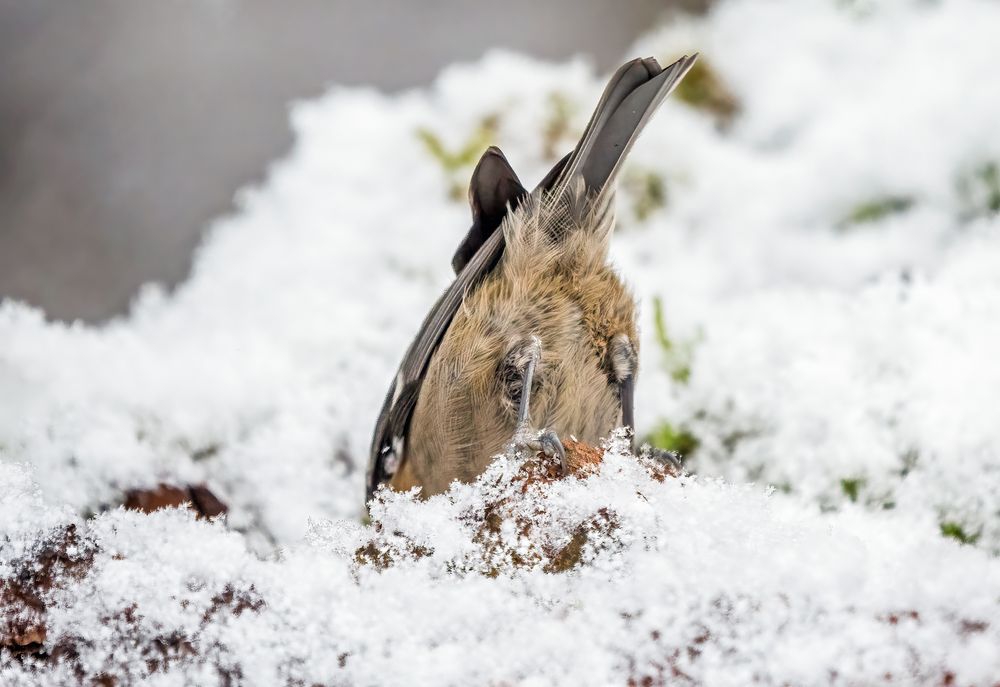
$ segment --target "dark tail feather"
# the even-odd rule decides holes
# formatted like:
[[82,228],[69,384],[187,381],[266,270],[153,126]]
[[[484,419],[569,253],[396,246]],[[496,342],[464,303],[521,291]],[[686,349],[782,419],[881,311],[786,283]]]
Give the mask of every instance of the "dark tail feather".
[[577,174],[581,175],[589,194],[598,195],[613,182],[625,157],[650,117],[692,67],[698,56],[685,56],[662,70],[654,58],[636,59],[622,66],[612,77],[580,141],[563,169],[555,188],[561,191]]

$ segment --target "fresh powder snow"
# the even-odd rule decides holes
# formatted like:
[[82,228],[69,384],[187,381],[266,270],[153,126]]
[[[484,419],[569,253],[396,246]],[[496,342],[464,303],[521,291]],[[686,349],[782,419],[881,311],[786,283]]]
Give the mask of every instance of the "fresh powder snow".
[[[614,435],[600,467],[564,480],[525,482],[526,458],[501,455],[480,480],[429,500],[383,492],[364,521],[363,474],[373,422],[396,365],[426,312],[451,278],[450,260],[470,221],[463,188],[483,146],[498,143],[529,187],[573,145],[605,83],[583,59],[556,65],[500,51],[444,71],[432,87],[395,95],[339,86],[292,111],[296,145],[260,186],[240,193],[237,212],[210,226],[187,281],[170,294],[153,284],[138,294],[128,315],[99,327],[58,323],[20,302],[0,304],[0,611],[35,584],[41,616],[0,617],[0,635],[19,632],[38,647],[27,654],[0,645],[0,684],[299,685],[748,685],[998,685],[1000,680],[1000,96],[996,75],[1000,4],[986,0],[728,0],[700,18],[681,18],[643,37],[628,56],[702,53],[696,81],[667,100],[636,145],[622,179],[612,257],[640,301],[642,337],[637,412],[640,438],[685,452],[688,476],[665,479]],[[230,507],[226,518],[207,521],[182,508],[144,514],[121,509],[125,492],[161,484],[206,484]]]

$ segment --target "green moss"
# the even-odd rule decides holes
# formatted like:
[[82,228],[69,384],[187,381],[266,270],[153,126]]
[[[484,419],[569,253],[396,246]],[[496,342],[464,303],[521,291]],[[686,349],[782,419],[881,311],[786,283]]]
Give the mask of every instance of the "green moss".
[[663,350],[672,350],[673,344],[667,332],[662,301],[659,296],[654,296],[653,301],[654,325],[657,341]]
[[701,56],[675,90],[674,97],[695,108],[713,115],[720,125],[727,126],[738,113],[740,108],[738,99],[729,89],[708,60]]
[[837,0],[836,5],[842,10],[850,14],[859,19],[864,19],[872,15],[875,9],[874,0]]
[[656,448],[674,452],[685,457],[696,451],[699,445],[699,441],[690,431],[683,427],[677,428],[666,420],[657,425],[645,441]]
[[1000,165],[995,160],[981,164],[960,179],[958,186],[962,201],[966,208],[965,216],[969,218],[1000,213]]
[[986,209],[991,213],[1000,213],[1000,166],[995,162],[991,162],[980,168],[977,172],[977,176],[985,188],[986,191],[985,204]]
[[690,366],[693,344],[687,343],[678,345],[670,337],[667,330],[663,308],[662,299],[658,296],[653,298],[652,302],[654,321],[654,329],[658,343],[664,354],[664,358],[667,370],[674,382],[681,384],[685,384],[689,381],[691,370]]
[[633,210],[636,218],[639,222],[643,222],[655,211],[665,207],[667,200],[667,192],[665,180],[661,175],[653,171],[632,169],[625,176],[622,183],[625,189],[633,200]]
[[499,121],[497,115],[490,115],[482,119],[477,127],[460,147],[454,150],[448,150],[443,143],[438,135],[426,128],[419,128],[416,133],[419,139],[423,142],[428,153],[439,162],[444,170],[451,172],[472,165],[477,162],[482,153],[494,140]]
[[864,485],[866,481],[862,478],[845,478],[840,480],[841,488],[843,492],[849,499],[853,503],[857,503],[861,489]]
[[973,534],[967,533],[961,524],[953,521],[945,521],[940,523],[940,531],[943,536],[954,539],[963,544],[974,545],[980,537],[981,532],[977,532]]
[[217,443],[211,443],[191,452],[191,458],[195,461],[200,461],[215,457],[221,450],[221,445]]
[[915,202],[912,197],[900,195],[889,195],[881,197],[874,198],[856,205],[839,223],[840,229],[846,229],[861,224],[874,223],[894,214],[898,214],[909,210]]
[[429,128],[419,128],[415,134],[423,144],[429,155],[439,163],[448,180],[448,196],[455,201],[464,199],[467,180],[466,171],[474,165],[486,149],[494,143],[499,125],[499,116],[490,115],[483,118],[462,144],[458,148],[451,150],[446,147],[440,137]]
[[899,470],[899,476],[904,478],[910,474],[916,467],[919,461],[920,456],[918,450],[914,448],[909,448],[900,455],[901,466]]
[[758,431],[747,429],[739,429],[726,433],[721,437],[722,444],[729,454],[733,454],[740,443],[747,439],[752,438],[758,435]]

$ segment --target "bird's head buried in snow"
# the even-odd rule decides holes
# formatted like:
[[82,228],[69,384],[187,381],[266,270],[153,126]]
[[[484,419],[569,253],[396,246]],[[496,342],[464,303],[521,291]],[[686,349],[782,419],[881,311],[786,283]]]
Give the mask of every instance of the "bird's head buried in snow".
[[406,353],[387,395],[375,428],[367,477],[366,501],[383,482],[400,489],[421,486],[423,496],[441,493],[454,480],[471,481],[508,446],[540,451],[566,462],[560,435],[594,444],[618,426],[634,427],[633,396],[638,364],[636,309],[633,297],[607,262],[609,238],[614,224],[614,181],[626,155],[652,113],[692,67],[697,55],[683,58],[662,69],[653,58],[633,60],[620,68],[611,78],[578,145],[529,193],[498,148],[487,149],[472,175],[469,192],[474,223],[452,259],[457,277],[433,307]]

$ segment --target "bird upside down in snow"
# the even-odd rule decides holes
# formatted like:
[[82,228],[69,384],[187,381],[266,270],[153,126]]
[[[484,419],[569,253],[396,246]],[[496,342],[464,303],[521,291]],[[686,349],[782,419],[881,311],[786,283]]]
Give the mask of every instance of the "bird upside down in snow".
[[469,191],[474,223],[452,259],[456,278],[428,314],[406,354],[388,392],[374,432],[367,475],[366,503],[382,483],[401,490],[419,486],[424,497],[442,492],[454,481],[473,481],[496,456],[510,446],[559,458],[565,470],[565,454],[560,435],[593,444],[619,426],[634,428],[634,386],[639,365],[635,300],[606,261],[613,226],[615,178],[627,153],[651,115],[696,62],[697,54],[662,69],[653,58],[632,60],[614,73],[580,141],[529,194],[497,147],[487,149],[473,173]]

